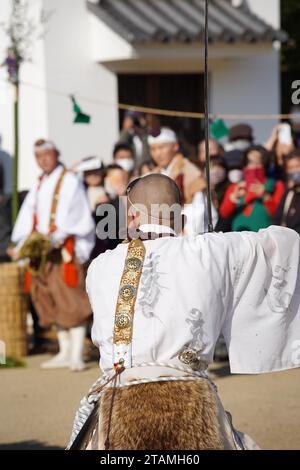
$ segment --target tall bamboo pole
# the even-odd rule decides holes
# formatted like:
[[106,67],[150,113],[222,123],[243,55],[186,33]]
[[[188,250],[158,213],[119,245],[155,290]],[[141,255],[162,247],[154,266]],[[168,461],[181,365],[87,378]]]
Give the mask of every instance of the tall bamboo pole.
[[20,93],[19,78],[17,79],[13,86],[14,86],[14,147],[13,170],[12,193],[12,223],[14,224],[16,220],[18,213],[19,206],[18,193],[18,174],[19,152],[19,97]]
[[209,143],[209,80],[208,59],[209,37],[209,26],[208,22],[209,12],[209,5],[208,0],[205,0],[205,62],[204,85],[204,101],[205,123],[205,154],[206,168],[207,190],[207,199],[208,221],[208,231],[213,233],[212,208],[211,180],[210,177],[210,166]]

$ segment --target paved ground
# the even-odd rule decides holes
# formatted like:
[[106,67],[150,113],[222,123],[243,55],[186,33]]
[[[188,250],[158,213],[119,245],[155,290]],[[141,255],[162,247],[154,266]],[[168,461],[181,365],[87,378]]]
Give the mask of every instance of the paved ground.
[[[33,356],[27,359],[27,367],[23,369],[5,369],[0,371],[1,386],[0,393],[0,449],[46,449],[65,448],[69,435],[73,416],[80,399],[86,392],[98,376],[98,368],[96,363],[92,363],[89,370],[81,373],[73,373],[66,370],[54,371],[40,371],[39,364],[49,356]],[[216,380],[221,398],[226,408],[231,411],[236,427],[251,435],[263,449],[300,449],[300,369],[281,373],[258,376],[229,376],[226,365],[215,368]]]

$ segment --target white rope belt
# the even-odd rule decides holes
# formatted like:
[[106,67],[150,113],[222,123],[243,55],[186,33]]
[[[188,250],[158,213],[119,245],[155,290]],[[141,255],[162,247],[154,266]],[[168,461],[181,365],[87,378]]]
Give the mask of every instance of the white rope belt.
[[[182,381],[196,381],[202,378],[208,380],[216,392],[216,386],[209,377],[206,371],[194,371],[186,367],[182,366],[165,363],[142,363],[134,366],[134,368],[151,367],[164,367],[188,373],[190,375],[179,376],[157,377],[153,377],[137,379],[133,381],[128,381],[122,384],[117,384],[116,387],[119,388],[128,387],[134,385],[159,382]],[[110,374],[106,374],[95,382],[89,391],[88,395],[83,398],[80,403],[80,406],[75,416],[71,437],[67,449],[70,448],[77,436],[103,394],[109,387],[104,387],[104,389],[97,393],[91,394],[94,389],[105,385],[110,378]]]

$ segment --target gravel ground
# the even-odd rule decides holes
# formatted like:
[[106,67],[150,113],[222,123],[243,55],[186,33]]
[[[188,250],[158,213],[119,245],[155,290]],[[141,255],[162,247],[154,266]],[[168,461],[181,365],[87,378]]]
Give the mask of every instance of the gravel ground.
[[[74,414],[81,398],[95,381],[99,373],[97,363],[91,363],[88,370],[81,373],[73,373],[67,370],[44,371],[39,368],[40,363],[50,357],[46,355],[27,357],[27,367],[23,369],[1,369],[0,374],[1,381],[0,400],[0,449],[63,449],[67,444]],[[229,376],[226,364],[213,365],[213,373],[224,407],[232,413],[235,426],[248,434],[264,449],[300,449],[300,369],[259,376]]]

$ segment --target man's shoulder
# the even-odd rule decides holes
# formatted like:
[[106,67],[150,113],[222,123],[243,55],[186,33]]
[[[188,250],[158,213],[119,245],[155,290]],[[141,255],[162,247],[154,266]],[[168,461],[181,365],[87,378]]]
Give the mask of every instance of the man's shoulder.
[[193,172],[193,176],[197,177],[201,175],[202,173],[198,166],[189,159],[188,158],[184,158],[183,161],[183,170],[189,172]]
[[69,181],[78,183],[80,180],[76,173],[71,169],[65,168],[63,168],[64,174],[64,181]]
[[114,261],[114,259],[118,259],[123,252],[124,254],[127,250],[127,244],[121,243],[116,248],[112,249],[113,250],[108,249],[103,253],[99,254],[91,263],[88,270],[91,272],[92,271],[96,270],[101,267],[105,263],[108,261]]
[[[66,168],[61,169],[64,173],[63,178],[61,183],[61,187],[63,191],[71,191],[84,190],[84,187],[82,182],[75,172]],[[63,175],[61,171],[60,176]]]

